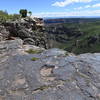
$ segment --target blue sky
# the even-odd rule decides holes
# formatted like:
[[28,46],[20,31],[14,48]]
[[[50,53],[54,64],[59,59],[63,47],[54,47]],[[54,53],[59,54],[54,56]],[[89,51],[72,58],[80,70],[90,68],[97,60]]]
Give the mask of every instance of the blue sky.
[[27,9],[31,11],[32,11],[33,15],[33,16],[46,17],[61,17],[76,16],[100,16],[100,0],[1,0],[0,3],[0,9],[3,10],[7,10],[9,14],[10,13],[18,13],[19,9]]

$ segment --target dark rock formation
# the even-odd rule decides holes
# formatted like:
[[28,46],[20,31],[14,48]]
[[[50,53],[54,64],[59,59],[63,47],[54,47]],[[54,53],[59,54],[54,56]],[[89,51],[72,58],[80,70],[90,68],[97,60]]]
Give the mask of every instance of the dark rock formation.
[[88,46],[91,46],[91,44],[95,44],[99,38],[97,35],[97,37],[95,36],[91,36],[87,38],[88,40]]
[[[33,44],[37,46],[42,46],[40,47],[49,48],[46,46],[48,46],[47,42],[47,38],[46,34],[43,30],[43,22],[41,20],[43,19],[34,18],[26,17],[28,18],[24,18],[14,21],[8,21],[4,23],[3,22],[0,26],[0,34],[1,32],[0,36],[0,40],[11,39],[11,37],[18,37],[25,41],[24,44],[26,43],[27,44]],[[31,41],[31,42],[28,41],[32,40]]]
[[[83,54],[76,56],[73,54],[68,53],[65,51],[58,49],[53,49],[45,50],[41,53],[37,54],[29,54],[25,51],[29,49],[40,50],[44,48],[42,48],[34,47],[26,45],[22,45],[22,41],[18,39],[16,40],[6,41],[0,43],[0,100],[100,100],[100,54],[98,53],[93,54],[87,53],[89,54]],[[32,58],[38,58],[37,60],[33,61],[32,62]]]

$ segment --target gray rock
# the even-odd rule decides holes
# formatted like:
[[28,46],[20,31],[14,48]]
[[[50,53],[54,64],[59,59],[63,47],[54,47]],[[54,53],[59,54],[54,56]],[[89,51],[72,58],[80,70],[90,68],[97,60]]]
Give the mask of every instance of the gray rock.
[[7,32],[7,28],[6,30],[5,26],[0,24],[0,41],[4,40],[8,38],[10,34],[8,30]]
[[22,41],[24,41],[24,45],[25,44],[35,45],[35,41],[31,38],[27,38]]
[[13,50],[20,48],[22,48],[23,41],[21,39],[18,39],[14,40],[9,40],[11,41],[7,40],[9,41],[4,41],[0,42],[0,49],[2,52],[3,49],[7,50],[11,50],[15,49]]
[[[100,100],[100,67],[100,55],[99,53],[91,54],[82,54],[77,56],[73,55],[67,56],[65,51],[56,48],[47,50],[39,54],[31,54],[25,53],[26,49],[30,48],[34,48],[34,47],[22,45],[21,40],[15,40],[11,41],[3,42],[4,46],[6,44],[8,47],[12,52],[8,52],[4,51],[2,52],[6,52],[7,56],[0,55],[0,99],[3,100]],[[33,61],[32,62],[32,58],[39,58]],[[15,53],[13,56],[12,54],[15,49],[16,49]],[[39,50],[40,49],[35,47],[35,50]],[[0,48],[2,44],[3,43],[0,43]]]

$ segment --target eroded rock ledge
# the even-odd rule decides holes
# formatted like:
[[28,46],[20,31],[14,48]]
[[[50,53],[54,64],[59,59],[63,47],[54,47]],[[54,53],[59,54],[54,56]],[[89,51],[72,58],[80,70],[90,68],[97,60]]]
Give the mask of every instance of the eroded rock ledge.
[[[35,46],[27,45],[23,45],[22,40],[18,39],[17,40],[5,41],[0,43],[0,100],[100,100],[100,53],[96,53],[92,54],[88,53],[86,54],[82,54],[77,56],[73,54],[68,53],[65,51],[56,48],[47,50]],[[37,52],[37,51],[41,51],[42,52]]]
[[17,20],[11,21],[7,21],[3,23],[0,23],[0,41],[5,40],[9,40],[13,39],[18,38],[22,39],[24,42],[24,44],[36,45],[37,46],[42,47],[47,49],[49,44],[48,45],[47,38],[47,34],[48,33],[44,32],[44,26],[43,19],[38,18],[26,17],[27,18],[22,18]]

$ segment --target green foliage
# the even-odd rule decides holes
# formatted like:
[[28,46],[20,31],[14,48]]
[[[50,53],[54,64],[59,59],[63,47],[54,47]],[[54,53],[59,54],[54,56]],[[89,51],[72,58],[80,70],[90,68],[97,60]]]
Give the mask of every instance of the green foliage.
[[8,13],[5,11],[0,10],[0,22],[2,22],[7,21],[5,20],[9,18],[9,17]]
[[[100,35],[100,21],[96,21],[98,22],[91,22],[79,23],[75,24],[77,23],[73,24],[75,23],[65,24],[67,28],[70,27],[72,29],[73,26],[76,30],[80,29],[80,31],[84,33],[83,35],[77,38],[73,37],[75,36],[70,37],[72,38],[70,42],[69,40],[69,44],[68,42],[66,46],[65,44],[64,47],[65,49],[73,52],[77,54],[90,52],[94,53],[92,52],[100,52],[100,41],[99,43]],[[91,43],[90,47],[89,45],[88,47],[88,40],[89,42],[88,37],[95,37],[95,35],[98,39],[95,43]],[[76,40],[80,40],[79,41],[78,47],[77,47],[74,45],[76,41]]]
[[36,50],[30,49],[26,51],[27,53],[32,54],[38,54],[42,52],[42,50]]
[[30,11],[28,12],[31,17],[32,13],[32,12]]
[[8,14],[7,11],[4,11],[0,10],[0,15],[5,16],[9,15]]
[[7,11],[4,11],[0,10],[0,22],[3,23],[6,21],[11,20],[15,20],[20,18],[20,15],[18,14],[8,14]]
[[39,60],[39,58],[34,57],[30,60],[34,61]]
[[16,20],[20,18],[20,15],[18,14],[12,14],[14,15],[10,15],[12,16],[12,20]]
[[25,9],[20,9],[19,14],[20,12],[21,17],[27,17],[27,10]]
[[27,12],[27,10],[26,9],[22,9],[18,12],[21,14],[7,14],[9,13],[6,11],[4,11],[0,10],[0,22],[3,23],[9,20],[15,20],[20,19],[20,16],[21,15],[21,17],[27,17],[27,13],[31,14],[30,15],[31,17],[32,13],[31,11]]
[[[92,22],[92,18],[90,22],[87,21],[78,23],[71,22],[69,23],[63,23],[58,25],[54,25],[52,24],[49,29],[52,30],[52,26],[53,27],[59,28],[59,29],[56,30],[55,34],[51,34],[53,35],[52,37],[53,39],[53,37],[57,39],[54,42],[54,38],[53,41],[53,47],[55,47],[66,50],[67,51],[72,52],[78,54],[92,52],[92,53],[96,52],[100,52],[100,19],[93,19],[93,20]],[[97,40],[93,42],[93,40],[88,46],[89,40],[88,38],[90,37],[94,37],[95,38],[96,36]],[[68,40],[65,42],[61,42],[61,40]],[[81,33],[82,33],[80,36],[76,36]],[[78,40],[78,45],[77,43]],[[60,26],[60,28],[58,27]]]

